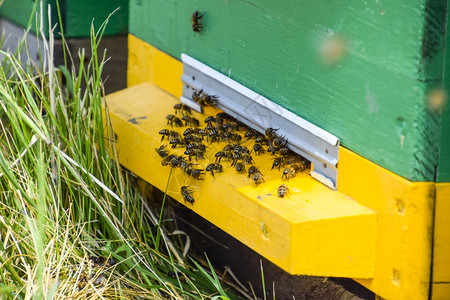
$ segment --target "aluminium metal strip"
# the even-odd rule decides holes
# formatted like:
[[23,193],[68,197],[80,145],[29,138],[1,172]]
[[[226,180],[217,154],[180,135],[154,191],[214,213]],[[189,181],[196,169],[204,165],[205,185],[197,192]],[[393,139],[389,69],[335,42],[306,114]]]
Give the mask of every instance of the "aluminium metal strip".
[[283,136],[288,140],[290,149],[311,161],[313,165],[312,176],[330,188],[337,189],[337,167],[340,142],[338,138],[322,129],[287,110],[275,103],[240,84],[232,79],[187,55],[183,53],[181,57],[183,64],[183,74],[181,79],[183,83],[183,91],[180,101],[198,111],[202,112],[202,108],[192,100],[192,92],[202,90],[206,94],[218,96],[218,103],[217,107],[252,128],[264,134],[265,128],[279,128],[276,135]]

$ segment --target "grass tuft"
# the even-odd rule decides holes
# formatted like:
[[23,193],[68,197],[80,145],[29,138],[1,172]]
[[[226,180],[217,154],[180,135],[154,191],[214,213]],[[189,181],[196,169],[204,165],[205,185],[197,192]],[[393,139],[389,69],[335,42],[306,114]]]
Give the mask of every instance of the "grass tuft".
[[[107,53],[99,53],[99,44],[107,22],[106,20],[98,30],[91,29],[91,52],[87,56],[84,49],[79,52],[80,65],[76,69],[68,52],[64,52],[66,66],[53,66],[53,31],[46,41],[43,31],[38,32],[44,42],[41,46],[41,60],[37,63],[21,61],[19,53],[0,52],[5,58],[1,63],[0,76],[0,298],[27,299],[33,297],[37,299],[90,299],[103,298],[126,299],[229,299],[211,266],[209,273],[195,262],[186,259],[183,245],[171,240],[161,222],[148,207],[142,197],[131,184],[119,165],[114,145],[114,134],[102,109],[104,93],[101,71],[107,62]],[[28,49],[24,38],[18,48]]]

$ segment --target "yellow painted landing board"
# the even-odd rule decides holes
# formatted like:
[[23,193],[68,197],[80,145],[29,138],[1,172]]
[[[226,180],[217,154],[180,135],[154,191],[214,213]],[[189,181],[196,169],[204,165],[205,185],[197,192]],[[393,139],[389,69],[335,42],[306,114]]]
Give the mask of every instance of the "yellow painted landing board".
[[438,183],[436,186],[436,197],[435,220],[434,246],[433,273],[433,278],[432,299],[450,299],[450,183]]
[[[209,173],[204,176],[205,180],[198,181],[187,177],[178,169],[173,170],[168,189],[168,195],[184,204],[180,192],[180,186],[187,185],[193,190],[194,204],[186,204],[191,209],[262,255],[291,274],[369,278],[373,277],[375,259],[376,227],[376,213],[342,194],[327,188],[306,174],[300,174],[288,182],[281,180],[281,172],[275,169],[270,171],[273,161],[271,155],[255,156],[256,163],[264,176],[265,182],[257,187],[245,174],[237,174],[235,170],[229,167],[229,162],[223,162],[225,172],[218,174],[213,178]],[[159,131],[166,127],[166,115],[173,112],[172,106],[179,101],[156,86],[144,83],[110,95],[106,99],[113,127],[117,136],[117,147],[121,164],[159,189],[164,190],[170,173],[170,167],[160,165],[161,159],[154,150],[161,145]],[[291,190],[285,198],[276,197],[277,187],[284,182]],[[215,152],[222,149],[225,143],[212,143],[206,157],[213,157]],[[198,160],[203,168],[210,162],[206,160]],[[201,121],[206,116],[196,115]]]

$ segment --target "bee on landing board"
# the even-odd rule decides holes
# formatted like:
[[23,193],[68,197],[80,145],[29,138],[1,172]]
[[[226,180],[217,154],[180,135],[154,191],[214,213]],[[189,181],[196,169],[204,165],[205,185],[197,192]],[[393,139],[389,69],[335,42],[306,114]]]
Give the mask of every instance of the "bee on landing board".
[[251,151],[254,151],[256,155],[261,155],[259,154],[265,153],[265,152],[261,144],[255,143],[253,147],[253,150]]
[[255,173],[253,174],[253,178],[252,178],[254,183],[257,185],[258,185],[264,182],[264,180],[261,173],[257,172],[259,173]]
[[197,9],[191,16],[191,23],[193,31],[199,33],[202,29],[203,27],[201,23],[201,18],[202,20],[203,16]]
[[169,155],[167,150],[165,149],[167,146],[168,145],[164,145],[160,146],[161,147],[155,149],[155,150],[161,158],[163,158]]
[[248,173],[248,178],[251,178],[249,177],[256,173],[260,173],[260,170],[255,166],[251,166],[250,168],[249,166]]
[[235,166],[235,170],[239,173],[245,173],[246,171],[245,167],[243,163],[239,162],[240,163],[236,163]]
[[173,107],[175,111],[175,115],[176,114],[179,112],[181,112],[182,115],[191,115],[192,112],[190,107],[186,105],[181,103],[178,103],[173,106]]
[[289,189],[288,188],[285,184],[281,184],[277,189],[277,193],[278,197],[283,198],[284,198],[284,196],[288,193]]
[[211,163],[206,167],[206,171],[211,172],[211,174],[214,178],[214,172],[223,172],[223,166],[219,163]]
[[185,202],[190,202],[188,203],[192,204],[196,201],[194,199],[191,195],[195,191],[188,189],[188,186],[182,186],[181,189],[181,195],[182,195]]

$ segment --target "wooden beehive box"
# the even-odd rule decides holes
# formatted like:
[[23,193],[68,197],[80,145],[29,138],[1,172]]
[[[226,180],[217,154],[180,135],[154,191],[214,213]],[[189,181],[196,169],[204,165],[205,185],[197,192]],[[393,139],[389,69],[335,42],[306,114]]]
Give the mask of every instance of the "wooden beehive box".
[[[333,167],[337,168],[336,192],[308,176],[299,176],[288,184],[297,191],[288,199],[267,198],[282,181],[279,176],[270,175],[264,184],[257,187],[250,181],[231,172],[197,183],[200,192],[192,209],[290,273],[304,275],[340,276],[353,278],[385,299],[444,299],[450,293],[449,226],[446,216],[450,210],[450,141],[447,137],[450,131],[450,112],[447,105],[448,75],[447,2],[417,0],[405,1],[222,1],[130,0],[128,89],[109,96],[107,100],[113,125],[118,137],[119,157],[122,164],[160,189],[165,189],[170,170],[160,165],[160,159],[153,149],[160,144],[158,132],[166,124],[164,119],[183,92],[181,57],[184,53],[334,136],[340,139],[338,160]],[[168,194],[181,202],[180,187],[187,179],[175,169],[168,187]],[[193,32],[191,17],[196,10],[202,15],[200,32]],[[261,158],[260,164],[272,164]]]

